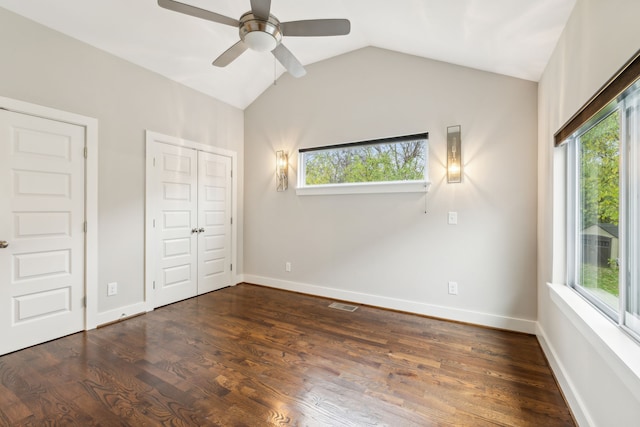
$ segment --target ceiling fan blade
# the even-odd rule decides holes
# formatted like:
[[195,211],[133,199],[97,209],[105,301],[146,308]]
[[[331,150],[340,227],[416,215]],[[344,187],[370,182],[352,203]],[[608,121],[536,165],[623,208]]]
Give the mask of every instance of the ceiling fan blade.
[[351,25],[349,20],[345,19],[320,19],[316,20],[306,20],[285,22],[281,23],[281,29],[284,36],[332,36],[345,35],[349,34]]
[[192,16],[218,23],[233,26],[238,28],[240,24],[238,20],[203,9],[172,0],[158,0],[158,5],[166,9]]
[[306,71],[302,65],[298,60],[283,44],[279,44],[272,52],[276,58],[285,68],[292,76],[297,78],[305,75]]
[[248,47],[241,39],[224,52],[217,58],[213,61],[212,65],[219,67],[224,67],[228,65],[246,51]]
[[270,15],[271,0],[251,0],[251,5],[252,13],[257,17],[264,19],[268,19]]

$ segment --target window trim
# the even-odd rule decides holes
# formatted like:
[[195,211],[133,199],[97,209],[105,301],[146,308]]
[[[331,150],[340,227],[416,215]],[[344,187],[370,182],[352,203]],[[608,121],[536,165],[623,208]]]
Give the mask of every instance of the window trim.
[[[630,209],[639,210],[639,205],[630,206],[630,188],[629,180],[635,178],[630,176],[630,155],[638,156],[640,149],[640,131],[637,127],[633,135],[629,134],[629,114],[636,114],[633,118],[636,128],[640,122],[638,98],[640,94],[640,49],[595,96],[571,118],[554,136],[556,146],[567,146],[566,181],[567,188],[566,239],[567,273],[566,284],[606,318],[613,322],[628,335],[640,343],[640,329],[634,329],[640,326],[640,319],[628,311],[628,298],[638,298],[638,295],[628,295],[627,288],[634,283],[638,292],[636,281],[640,279],[629,276],[630,268],[635,272],[638,266],[629,264],[630,251],[640,251],[640,238],[629,235],[629,222]],[[578,138],[587,132],[616,110],[620,113],[620,172],[619,195],[620,199],[619,216],[619,235],[628,237],[620,241],[619,254],[620,262],[618,307],[612,308],[579,286],[576,279],[579,262],[577,258],[577,237],[578,211],[577,207],[578,181]],[[629,106],[629,102],[635,102],[635,109]],[[638,138],[632,143],[630,138]]]
[[429,190],[431,183],[425,180],[423,181],[396,181],[374,182],[359,183],[339,184],[326,184],[300,187],[296,188],[296,194],[300,196],[321,195],[361,194],[376,194],[399,193],[425,193]]
[[[412,193],[427,193],[432,182],[428,179],[429,151],[429,132],[415,134],[354,142],[323,146],[303,148],[298,150],[298,168],[296,194],[300,196],[319,195],[365,194]],[[306,185],[306,172],[304,162],[304,153],[362,146],[367,146],[421,140],[426,140],[424,179],[407,181],[382,181],[349,183],[327,184]]]
[[[633,378],[640,378],[640,347],[635,337],[625,328],[621,328],[610,319],[594,309],[592,305],[579,294],[563,284],[546,283],[552,302],[564,313],[571,323],[589,342],[598,353],[616,373],[637,399],[640,399],[640,384]],[[542,335],[546,340],[546,331]]]

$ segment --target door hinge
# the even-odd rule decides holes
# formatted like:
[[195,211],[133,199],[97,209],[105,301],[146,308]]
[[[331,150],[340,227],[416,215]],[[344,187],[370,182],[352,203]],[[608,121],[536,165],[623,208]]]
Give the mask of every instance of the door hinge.
[[230,264],[230,271],[233,271],[233,264]]
[[233,225],[233,217],[231,217],[230,220],[230,224]]
[[88,229],[88,225],[86,221],[85,221],[83,225],[83,229],[84,233],[87,233]]
[[153,157],[152,162],[152,166],[155,167],[156,165],[156,159],[157,158]]
[[83,154],[85,159],[88,158],[88,148],[86,147],[84,147]]
[[230,175],[232,179],[233,177],[233,170],[230,170]]
[[155,281],[151,282],[153,283],[153,288],[155,291],[156,287],[156,282]]
[[152,227],[155,228],[156,226],[156,221],[154,218],[152,221]]
[[87,305],[87,298],[85,295],[82,299],[82,303],[81,301],[82,307],[86,307]]

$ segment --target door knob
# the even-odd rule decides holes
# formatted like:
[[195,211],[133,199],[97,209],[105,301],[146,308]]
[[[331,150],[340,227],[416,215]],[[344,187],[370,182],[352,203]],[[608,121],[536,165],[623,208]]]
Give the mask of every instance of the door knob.
[[191,233],[193,234],[198,233],[198,229],[196,228],[192,228]]
[[204,232],[206,230],[203,228],[199,228],[198,231],[200,233]]
[[6,241],[0,241],[0,248],[7,248],[9,245],[10,244]]

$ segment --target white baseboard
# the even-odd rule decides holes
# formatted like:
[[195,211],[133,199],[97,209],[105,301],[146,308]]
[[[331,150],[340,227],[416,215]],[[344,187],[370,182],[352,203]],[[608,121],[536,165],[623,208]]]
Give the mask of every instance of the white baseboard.
[[546,357],[558,383],[571,410],[576,421],[580,427],[595,426],[585,407],[584,403],[579,396],[574,386],[556,352],[550,343],[542,326],[538,322],[536,335]]
[[244,282],[285,290],[352,302],[428,316],[496,328],[532,334],[536,333],[536,321],[502,316],[429,304],[425,303],[338,289],[259,276],[243,274]]
[[[87,329],[95,329],[95,328],[109,323],[154,310],[153,305],[147,302],[141,302],[135,304],[99,313],[95,317],[96,322],[92,325],[88,325]],[[231,286],[234,286],[245,281],[243,274],[237,274],[232,277]]]
[[96,325],[99,326],[114,322],[119,320],[147,312],[147,302],[141,302],[134,304],[103,312],[97,314],[96,319]]

